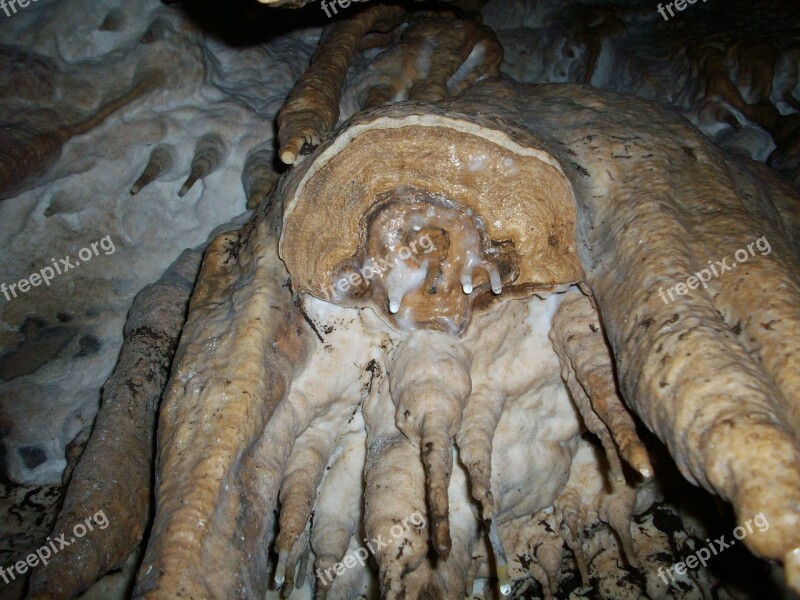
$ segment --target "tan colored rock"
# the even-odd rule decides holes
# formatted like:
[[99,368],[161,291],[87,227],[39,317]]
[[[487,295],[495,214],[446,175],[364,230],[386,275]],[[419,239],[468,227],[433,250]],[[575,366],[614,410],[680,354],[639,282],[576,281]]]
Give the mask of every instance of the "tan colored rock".
[[[233,590],[251,585],[266,590],[265,574],[267,543],[265,500],[247,483],[257,472],[239,472],[238,465],[248,465],[266,422],[288,391],[291,375],[307,356],[309,335],[287,289],[275,284],[286,276],[274,243],[279,212],[264,212],[240,232],[220,234],[207,251],[160,414],[156,500],[157,508],[150,541],[139,576],[137,596],[151,598],[229,596]],[[257,283],[229,296],[229,290],[245,281]],[[231,329],[230,317],[245,318]],[[241,530],[241,536],[233,539],[229,532]],[[244,529],[236,522],[251,523]]]
[[[556,337],[582,323],[603,328],[581,339],[560,339],[574,394],[586,393],[599,417],[589,428],[605,427],[625,456],[646,474],[647,463],[620,397],[666,444],[684,476],[734,504],[740,523],[762,512],[772,526],[743,540],[757,554],[782,561],[789,584],[800,590],[800,456],[797,439],[797,253],[796,189],[764,170],[730,159],[681,119],[650,103],[577,86],[525,86],[490,78],[455,99],[381,107],[352,119],[338,134],[294,166],[242,232],[222,235],[208,251],[160,418],[157,514],[136,597],[265,595],[273,570],[267,556],[279,491],[296,489],[302,503],[286,497],[285,564],[300,565],[306,542],[301,532],[310,502],[331,503],[322,464],[335,460],[363,403],[366,450],[363,488],[350,480],[351,493],[365,495],[365,510],[316,539],[326,565],[354,542],[353,518],[363,520],[368,535],[382,534],[415,512],[427,512],[441,522],[446,511],[453,542],[440,570],[428,560],[429,544],[443,541],[426,526],[397,532],[398,547],[378,549],[379,585],[388,597],[462,594],[478,543],[474,532],[487,526],[462,510],[469,491],[485,505],[481,520],[504,524],[559,503],[564,532],[585,575],[594,554],[603,565],[615,562],[601,537],[584,548],[581,530],[594,514],[613,528],[632,565],[639,560],[630,524],[636,488],[617,477],[609,501],[601,494],[603,475],[595,460],[583,486],[578,471],[569,472],[580,446],[577,408],[571,404],[548,338],[556,311],[575,291],[559,293],[578,282],[591,289],[600,317],[587,307],[557,329]],[[481,393],[501,396],[486,413],[462,407],[474,437],[454,435],[460,444],[482,441],[466,469],[480,475],[481,485],[452,476],[445,500],[442,485],[452,469],[444,458],[427,465],[403,419],[425,419],[432,411],[403,412],[384,374],[417,328],[441,330],[435,335],[460,337],[473,358],[468,377]],[[338,277],[352,275],[369,255],[422,240],[428,234],[435,250],[397,263],[399,285],[389,270],[349,296],[323,292]],[[750,253],[736,268],[678,292],[677,284],[764,236],[771,253]],[[484,270],[472,282],[462,278],[469,248]],[[330,592],[368,580],[349,573],[337,577]],[[539,579],[557,577],[553,557],[543,554]],[[516,469],[486,468],[487,458],[517,460]],[[342,433],[313,444],[315,426]],[[437,431],[454,424],[458,410],[447,409]],[[490,544],[500,568],[507,539]],[[537,365],[517,379],[518,359]],[[430,287],[429,273],[436,273],[442,293]],[[475,415],[492,421],[483,428],[472,426]],[[620,388],[612,389],[612,358]]]
[[75,470],[52,534],[68,533],[88,518],[96,523],[97,532],[76,539],[33,572],[29,597],[45,600],[71,599],[107,572],[122,565],[140,542],[151,516],[153,441],[159,402],[184,322],[189,298],[199,267],[201,253],[187,249],[158,282],[145,288],[134,300],[125,329],[125,341],[114,373],[105,384],[102,404],[89,442]]
[[503,56],[503,50],[492,31],[477,21],[446,13],[424,12],[408,17],[402,25],[386,36],[381,45],[387,46],[347,88],[341,102],[353,112],[378,107],[389,102],[408,100],[433,102],[457,95],[479,79],[498,75]]
[[[572,237],[575,226],[574,199],[561,167],[547,153],[520,143],[505,133],[468,118],[451,117],[437,108],[387,108],[354,121],[345,133],[323,147],[314,162],[306,162],[290,175],[295,191],[286,198],[286,218],[281,240],[281,254],[293,276],[294,288],[322,298],[341,289],[339,281],[362,269],[370,261],[393,256],[389,248],[367,247],[375,220],[369,221],[374,210],[394,201],[440,205],[449,203],[473,213],[481,232],[481,255],[496,262],[503,285],[511,287],[510,295],[529,295],[532,291],[580,281],[583,276]],[[408,317],[417,322],[435,324],[438,316],[456,321],[456,329],[462,329],[468,321],[458,266],[439,268],[445,275],[443,289],[428,294],[429,284],[418,293]],[[479,271],[474,287],[478,290],[474,302],[479,309],[492,296],[489,276]],[[439,225],[446,237],[438,242],[441,250],[463,235],[455,226]],[[413,223],[401,225],[398,234],[409,247],[413,241]],[[350,293],[352,303],[361,305],[371,292],[363,287]],[[387,293],[380,289],[370,300],[380,307],[388,307]],[[334,175],[343,168],[353,173],[346,181]],[[320,220],[338,226],[319,229]],[[448,302],[440,302],[439,294],[447,295]]]
[[[762,555],[784,561],[788,581],[795,583],[800,465],[795,432],[787,426],[792,407],[791,378],[780,379],[782,362],[768,358],[791,341],[776,338],[747,352],[731,331],[735,307],[727,287],[735,284],[743,300],[759,297],[773,281],[772,296],[797,306],[790,284],[792,224],[779,218],[790,197],[745,197],[739,182],[759,182],[769,191],[769,176],[739,164],[734,178],[723,154],[682,121],[648,103],[572,86],[519,86],[492,79],[475,86],[463,98],[434,105],[394,106],[363,115],[283,178],[274,194],[286,204],[283,230],[277,212],[261,211],[241,234],[226,234],[209,251],[162,416],[158,514],[138,589],[141,597],[158,598],[179,592],[227,596],[241,589],[263,590],[271,570],[265,561],[275,494],[281,469],[257,486],[242,481],[259,481],[250,454],[273,411],[281,407],[295,368],[314,380],[314,363],[305,363],[309,345],[325,349],[325,339],[344,322],[332,314],[320,323],[326,302],[303,304],[313,329],[305,327],[284,283],[290,281],[294,291],[313,292],[313,283],[353,256],[370,237],[362,219],[373,209],[370,200],[403,184],[438,194],[502,218],[485,220],[490,239],[512,239],[519,273],[503,281],[509,297],[482,292],[494,302],[475,305],[481,322],[515,297],[581,279],[583,270],[598,305],[626,402],[667,444],[683,474],[733,503],[742,522],[763,511],[772,527],[748,536],[744,543]],[[392,406],[382,385],[367,419],[367,531],[376,533],[425,506],[424,466],[390,415],[376,416]],[[707,292],[701,287],[665,305],[658,292],[699,270],[712,257],[748,243],[748,232],[766,234],[774,251],[757,271],[764,281],[756,287],[745,270],[719,274]],[[457,590],[462,583],[438,574],[424,559],[427,546],[418,531],[408,539],[410,555],[378,554],[382,585],[392,596],[409,590]],[[384,306],[361,312],[366,332],[350,339],[351,346],[388,350],[380,335],[403,341]],[[577,245],[563,237],[548,245],[546,233],[553,223],[568,224],[573,193],[577,208]],[[503,472],[491,487],[499,515],[516,513],[515,487],[503,483]],[[503,453],[513,431],[501,418],[492,453]],[[517,167],[500,180],[468,167],[476,159],[489,160],[490,172]],[[255,519],[261,524],[233,542],[227,535],[239,521]],[[617,529],[629,518],[597,508]],[[635,112],[639,124],[622,133],[617,124]],[[531,231],[507,226],[504,215],[510,204],[512,216]],[[739,229],[725,242],[715,224]],[[277,258],[279,230],[283,233],[281,252],[292,279]],[[272,312],[293,317],[288,321],[263,321]],[[556,248],[568,251],[547,262],[531,258],[552,255]],[[515,151],[514,165],[502,165],[509,147]],[[752,300],[749,305],[769,309],[767,300]],[[515,193],[533,199],[513,204]],[[747,210],[748,220],[727,214]],[[453,154],[455,166],[441,174]],[[459,546],[458,562],[470,546]],[[514,284],[529,283],[514,295]],[[629,425],[616,435],[630,435]]]
[[300,153],[318,145],[324,135],[334,128],[339,115],[339,98],[348,68],[353,59],[360,40],[367,34],[374,31],[392,30],[406,12],[400,7],[378,4],[373,4],[353,18],[334,24],[327,32],[312,59],[312,64],[292,90],[278,115],[280,158],[286,164],[293,164]]
[[560,306],[553,320],[551,339],[562,364],[562,375],[567,383],[574,401],[578,404],[586,425],[602,442],[617,479],[624,482],[617,452],[637,471],[644,477],[649,478],[654,474],[646,448],[639,438],[634,421],[617,393],[612,361],[595,308],[587,296],[580,294],[571,294]]

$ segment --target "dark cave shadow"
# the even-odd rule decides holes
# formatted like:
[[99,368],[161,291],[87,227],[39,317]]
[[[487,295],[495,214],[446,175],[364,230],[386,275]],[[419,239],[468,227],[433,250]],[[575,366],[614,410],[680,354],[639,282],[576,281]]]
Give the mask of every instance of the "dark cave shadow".
[[[643,514],[652,513],[657,526],[669,536],[672,545],[673,534],[684,528],[682,519],[663,509],[664,504],[670,505],[685,515],[703,524],[708,530],[711,543],[724,535],[727,543],[734,539],[732,532],[736,526],[735,514],[731,505],[701,488],[691,484],[681,475],[665,444],[645,428],[637,418],[639,436],[648,448],[657,476],[664,484],[662,490],[666,503],[655,504]],[[710,559],[705,568],[720,583],[712,589],[715,598],[722,587],[735,598],[749,599],[756,598],[793,600],[797,597],[776,582],[775,575],[769,561],[757,557],[748,550],[743,542],[724,550]],[[710,546],[706,540],[691,536],[696,546],[693,552],[685,543],[681,550],[672,547],[675,562],[683,561],[699,549]],[[688,571],[693,572],[703,567]]]
[[335,19],[327,19],[317,2],[301,8],[276,8],[251,0],[192,0],[185,2],[165,2],[183,11],[197,27],[233,47],[243,47],[265,43],[276,37],[299,29],[329,25]]
[[196,26],[233,47],[243,47],[262,44],[270,41],[276,37],[304,28],[323,27],[351,18],[371,5],[378,3],[404,6],[409,13],[424,11],[449,11],[460,15],[465,13],[444,2],[437,1],[421,3],[414,0],[363,0],[360,6],[355,2],[345,10],[340,10],[337,15],[328,18],[322,9],[319,1],[313,1],[300,8],[278,8],[260,3],[256,0],[208,0],[167,1],[161,0],[166,4],[174,6],[186,14]]

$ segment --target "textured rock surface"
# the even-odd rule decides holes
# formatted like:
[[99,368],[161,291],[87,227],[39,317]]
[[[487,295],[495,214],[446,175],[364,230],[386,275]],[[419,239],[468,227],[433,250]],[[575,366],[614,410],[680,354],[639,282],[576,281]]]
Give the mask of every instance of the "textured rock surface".
[[319,144],[322,136],[334,127],[339,117],[338,99],[342,89],[348,69],[354,58],[360,40],[369,33],[390,31],[401,21],[404,11],[399,7],[376,4],[352,18],[331,26],[312,57],[312,64],[292,90],[278,116],[280,151],[280,159],[287,164],[294,163],[301,151]]
[[[71,598],[75,589],[86,589],[109,570],[120,567],[141,540],[151,516],[151,472],[154,468],[153,444],[156,417],[161,396],[184,322],[189,298],[199,269],[200,252],[186,250],[159,281],[140,292],[135,299],[126,324],[125,339],[114,374],[105,384],[102,404],[89,442],[73,474],[73,483],[69,488],[53,530],[64,532],[87,517],[87,511],[102,511],[108,521],[102,545],[87,537],[76,540],[37,571],[31,581],[29,597],[42,599]],[[111,460],[111,456],[125,459]]]
[[[78,10],[66,1],[36,2],[8,17],[0,10],[2,121],[26,121],[50,110],[71,125],[125,92],[142,68],[169,70],[167,87],[132,100],[93,128],[66,140],[59,159],[21,192],[0,202],[0,283],[10,285],[69,254],[74,265],[80,250],[108,235],[115,246],[114,254],[101,253],[70,271],[15,298],[0,295],[0,417],[4,464],[0,498],[0,566],[14,564],[45,543],[73,468],[86,443],[100,403],[101,389],[119,357],[126,315],[136,294],[147,284],[156,281],[183,250],[203,244],[212,230],[244,211],[246,198],[242,188],[242,163],[253,148],[268,146],[273,157],[271,121],[312,53],[321,29],[304,26],[249,47],[230,46],[231,32],[240,37],[265,24],[262,16],[249,20],[226,9],[210,24],[157,1],[90,0]],[[197,139],[210,131],[221,135],[229,153],[221,167],[180,198],[176,194],[188,174]],[[174,165],[133,197],[128,192],[148,162],[152,149],[162,144],[174,149]],[[1,597],[17,598],[25,582],[18,577],[0,589]]]
[[507,54],[503,70],[520,81],[535,83],[585,83],[604,89],[644,97],[677,108],[711,139],[733,153],[766,162],[796,182],[798,174],[797,128],[799,39],[796,27],[785,27],[797,19],[791,6],[780,0],[767,0],[756,3],[740,0],[718,3],[683,4],[683,11],[673,10],[673,17],[660,15],[656,7],[669,3],[592,2],[570,3],[548,0],[534,3],[502,1],[489,3],[483,11],[487,24],[495,30]]
[[[237,51],[202,33],[183,13],[155,2],[143,4],[94,2],[77,12],[63,2],[32,6],[3,23],[0,40],[34,49],[51,66],[46,70],[25,67],[25,60],[11,71],[3,100],[5,118],[28,119],[33,112],[32,102],[69,120],[127,89],[129,77],[152,64],[163,70],[168,66],[169,86],[127,104],[96,127],[66,143],[60,160],[26,191],[0,205],[0,241],[4,253],[0,282],[13,284],[68,254],[79,267],[23,294],[0,298],[3,329],[2,419],[6,430],[6,471],[15,481],[59,485],[65,465],[65,446],[90,427],[99,404],[100,386],[110,373],[118,355],[125,315],[134,296],[144,285],[156,280],[184,249],[204,243],[210,231],[246,209],[241,180],[242,163],[250,149],[271,137],[261,115],[273,116],[307,60],[319,31],[302,31],[260,47]],[[230,153],[225,163],[182,199],[176,194],[188,174],[197,140],[210,131],[222,135]],[[128,192],[148,161],[152,148],[163,142],[177,149],[173,168],[132,198]],[[116,248],[113,254],[95,256],[90,262],[78,261],[77,251],[108,235]],[[160,24],[164,36],[145,45],[139,42],[154,21]],[[25,463],[18,448],[35,447],[45,460]],[[111,12],[122,24],[115,30],[97,29]],[[279,48],[293,43],[294,60],[284,61]],[[52,89],[52,95],[35,94],[31,100],[24,100],[28,89]],[[259,76],[266,62],[271,72]],[[270,85],[255,86],[260,77]]]
[[[647,103],[574,86],[520,86],[499,80],[485,80],[459,100],[391,107],[358,118],[353,127],[389,128],[411,115],[436,115],[461,120],[467,131],[488,119],[480,115],[491,105],[492,122],[519,145],[544,148],[559,161],[573,185],[579,210],[578,251],[601,312],[625,397],[649,427],[665,440],[683,474],[733,503],[741,523],[763,513],[773,526],[750,534],[744,543],[760,554],[783,561],[789,581],[795,580],[800,464],[796,438],[785,422],[792,412],[791,377],[786,392],[775,386],[784,363],[752,362],[756,352],[729,332],[735,327],[710,307],[725,302],[725,272],[708,289],[664,304],[656,286],[685,278],[703,265],[697,259],[766,235],[775,253],[751,258],[774,261],[762,276],[788,278],[778,286],[790,306],[798,303],[792,283],[795,251],[784,231],[791,228],[776,208],[794,203],[760,171],[730,161],[684,121]],[[491,485],[496,509],[488,518],[501,523],[555,506],[566,541],[586,582],[593,558],[610,565],[625,556],[631,565],[658,552],[645,550],[630,528],[638,493],[615,468],[617,479],[609,491],[603,483],[604,468],[587,445],[578,449],[579,411],[569,402],[554,350],[550,349],[551,367],[512,344],[514,359],[539,366],[542,379],[524,384],[521,398],[504,406],[493,437],[492,462],[518,465],[515,472],[492,465]],[[479,535],[479,522],[455,509],[465,492],[463,478],[450,478],[450,550],[435,532],[441,514],[435,485],[450,468],[446,462],[426,463],[425,452],[436,452],[437,440],[424,445],[422,459],[413,446],[420,440],[404,423],[435,418],[429,407],[417,415],[408,407],[394,419],[392,403],[404,407],[403,391],[382,379],[367,387],[363,405],[367,444],[364,524],[367,536],[385,535],[406,516],[420,512],[434,519],[421,528],[396,532],[402,552],[378,551],[379,583],[386,597],[454,597],[464,593]],[[253,560],[233,578],[226,558],[250,546],[249,531],[243,543],[224,540],[215,522],[247,521],[255,508],[241,485],[237,491],[218,476],[186,517],[174,498],[187,499],[186,468],[162,465],[157,524],[139,588],[141,597],[158,598],[179,592],[262,593],[270,569],[250,571]],[[285,525],[283,510],[294,512],[285,485],[308,498],[290,540],[296,540],[321,480],[321,466],[337,454],[337,443],[314,446],[310,418],[298,425],[296,408],[285,414],[279,408],[292,405],[283,382],[267,396],[266,407],[278,406],[264,425],[279,455],[268,471],[259,471],[268,503],[259,508],[269,524],[281,488],[280,532]],[[250,448],[256,429],[215,425],[212,430],[186,418],[164,421],[162,450],[168,457],[185,446],[184,436],[206,440],[191,447],[208,448],[211,439],[226,440],[221,472],[231,478],[244,467],[229,447]],[[463,339],[472,367],[504,373],[489,332],[513,340],[500,323],[528,322],[501,310],[519,300],[484,305]],[[277,230],[270,220],[257,216],[226,260],[248,266],[257,250],[273,265]],[[362,349],[379,348],[390,358],[411,342],[363,310],[366,333],[346,336]],[[326,304],[315,301],[302,304],[314,327],[300,336],[335,354],[338,345],[322,336],[336,328]],[[311,560],[293,560],[294,546],[279,547],[274,582],[305,581],[313,571]],[[530,309],[530,330],[520,329],[530,347],[545,349],[556,302]],[[231,355],[223,345],[224,363],[214,363],[214,387],[205,382],[187,387],[216,391],[214,398],[230,397],[222,382],[254,359]],[[728,237],[728,247],[714,235],[713,219],[725,224],[729,210],[722,201],[748,211],[750,227]],[[217,566],[189,580],[184,571],[162,565],[192,564],[194,551],[216,547]],[[367,372],[392,373],[392,360],[366,357],[346,363],[358,368],[342,383],[362,381]],[[273,207],[283,200],[292,211],[296,188],[313,169],[299,168],[274,191]],[[252,292],[278,288],[287,273],[275,266],[270,285],[251,285],[245,268],[235,280],[218,287]],[[231,298],[195,312],[195,325],[208,338],[219,325],[219,305],[227,306]],[[604,522],[619,538],[614,559],[602,537],[588,544],[585,529],[592,522]],[[178,364],[169,399],[176,406],[186,403],[181,371],[201,372],[193,359]],[[673,229],[689,227],[694,210],[710,215],[681,253]],[[353,407],[325,420],[338,433],[359,411],[358,395],[334,396]],[[500,582],[504,583],[504,546],[514,546],[501,536],[491,540]],[[429,156],[411,151],[404,158],[409,178],[424,170]],[[293,338],[270,337],[242,345],[244,354],[286,343]],[[622,588],[602,584],[601,596],[640,594],[644,589],[631,581]],[[559,405],[572,415],[573,425],[564,429],[566,413],[548,426],[543,398],[552,412]],[[302,374],[326,383],[332,380],[309,358]],[[343,146],[334,139],[305,160],[311,164]],[[793,361],[785,340],[771,339],[769,349]],[[615,432],[622,448],[633,430],[624,418]],[[311,468],[297,484],[292,483],[293,459]],[[235,331],[253,309],[234,313],[224,310]],[[329,393],[309,397],[315,415],[327,405]],[[616,125],[624,116],[641,119],[622,136]],[[426,549],[438,538],[439,564],[429,562]],[[255,362],[268,365],[282,355],[268,350]],[[656,597],[666,592],[651,576],[646,585]],[[182,547],[176,542],[189,534],[205,541]],[[299,241],[282,249],[286,254],[303,252]],[[340,530],[339,552],[354,528]],[[181,459],[206,461],[208,449]],[[592,431],[600,428],[583,410],[584,424]],[[307,447],[316,447],[314,460],[300,458]],[[281,304],[265,296],[262,311]],[[431,365],[448,353],[442,350],[428,357]],[[451,410],[441,427],[459,422]],[[756,180],[767,193],[749,194]],[[650,218],[647,237],[637,223]],[[269,528],[262,530],[262,547],[269,540]],[[600,435],[612,457],[614,444]],[[543,392],[548,380],[559,392]],[[294,573],[296,565],[306,565],[308,573]],[[344,488],[361,493],[355,481]],[[388,334],[393,351],[380,339]],[[671,356],[660,360],[668,344]],[[749,285],[750,294],[765,288]],[[287,428],[294,434],[271,434]]]
[[[0,203],[0,233],[5,250],[1,281],[14,282],[47,264],[50,256],[75,252],[108,234],[118,249],[3,306],[3,421],[6,470],[17,479],[51,486],[4,484],[4,503],[14,507],[3,524],[4,566],[41,544],[52,523],[48,513],[83,446],[98,403],[100,386],[116,361],[125,313],[136,290],[159,275],[184,247],[200,244],[210,229],[263,198],[275,181],[268,123],[311,55],[318,29],[274,36],[298,21],[283,14],[227,28],[230,6],[210,16],[187,5],[192,20],[173,8],[96,0],[77,13],[62,2],[34,5],[3,22],[0,41],[22,46],[2,51],[4,119],[18,149],[2,157],[0,175],[26,190]],[[781,532],[796,529],[794,479],[781,479],[796,466],[796,380],[798,214],[795,189],[756,164],[744,164],[708,147],[690,128],[647,105],[578,90],[507,89],[487,83],[465,103],[445,109],[498,114],[536,130],[535,143],[522,127],[490,122],[555,155],[582,199],[578,249],[603,315],[589,318],[607,332],[626,399],[668,444],[684,474],[735,502],[742,518],[768,505],[772,527],[745,542],[775,557],[793,542]],[[210,485],[190,494],[191,506],[176,512],[173,531],[161,518],[160,536],[193,539],[189,557],[155,541],[148,559],[171,567],[157,585],[168,591],[191,585],[202,596],[236,587],[263,592],[276,562],[265,553],[274,525],[279,528],[277,567],[288,585],[310,586],[310,564],[327,568],[360,548],[363,492],[373,499],[366,525],[373,534],[410,515],[392,511],[425,509],[424,464],[396,426],[379,358],[390,348],[389,337],[372,337],[382,326],[351,311],[313,303],[301,305],[318,330],[305,330],[312,348],[290,392],[262,434],[247,429],[234,441],[244,453],[214,447],[214,423],[184,405],[167,424],[232,472],[217,477],[191,453],[171,458],[170,466]],[[664,24],[652,5],[604,2],[574,3],[491,3],[484,13],[506,48],[505,70],[526,81],[586,82],[677,106],[710,137],[731,151],[765,161],[796,179],[797,41],[779,2],[697,4]],[[582,438],[558,508],[499,522],[516,596],[548,589],[559,596],[664,594],[656,569],[686,555],[706,537],[685,514],[669,518],[680,500],[647,501],[652,485],[639,489],[636,511],[610,515],[598,490],[606,467]],[[423,557],[425,529],[403,534],[416,550],[398,562],[386,551],[379,561],[385,575],[409,561],[417,568],[403,580],[408,590],[450,590],[490,576],[491,550],[476,520],[470,494],[486,506],[512,507],[515,486],[540,485],[542,503],[555,498],[541,479],[559,487],[566,478],[544,476],[535,455],[521,459],[513,444],[492,444],[493,433],[515,440],[514,422],[532,418],[496,392],[508,375],[494,366],[503,381],[482,380],[464,409],[461,444],[477,450],[468,473],[454,462],[449,502],[452,558],[433,572]],[[357,38],[344,91],[333,90],[321,108],[344,118],[385,98],[434,100],[466,83],[495,73],[498,56],[491,32],[468,21],[420,15],[394,31]],[[668,304],[657,294],[751,244],[746,261]],[[183,200],[175,196],[207,134],[219,135],[224,148]],[[332,598],[374,593],[375,578],[358,567],[334,579]],[[156,147],[168,150],[171,163],[132,202],[127,193]],[[221,558],[210,571],[222,575],[207,585],[194,570],[176,578],[175,567],[200,564],[195,549]],[[703,569],[680,580],[670,593],[690,596],[717,585]],[[197,533],[192,518],[197,507],[216,506],[216,528]],[[746,449],[773,451],[782,443],[781,463],[745,464]],[[229,557],[219,549],[233,529],[246,539]],[[407,466],[408,479],[382,490],[397,462]],[[507,466],[521,460],[534,469],[515,480]],[[255,268],[229,267],[244,288]],[[268,413],[245,402],[243,414],[265,420]],[[168,507],[189,483],[181,481],[165,496]],[[166,79],[157,93],[146,81],[153,72]],[[493,453],[507,458],[476,477]],[[494,323],[514,349],[514,328]],[[235,575],[221,566],[233,557],[244,570]],[[365,491],[361,475],[366,460],[373,485]],[[346,490],[333,485],[333,473],[351,482]],[[590,397],[598,379],[579,381]],[[448,33],[430,39],[439,18]],[[633,520],[630,542],[618,524]],[[283,507],[274,521],[268,508],[278,501]],[[742,445],[727,430],[750,434]],[[196,418],[211,430],[193,433]],[[625,566],[633,545],[638,564]],[[199,351],[213,355],[216,339]],[[624,128],[641,121],[635,136]],[[205,396],[201,406],[221,408]],[[285,453],[272,453],[277,438]],[[506,491],[495,499],[493,483]],[[235,528],[229,517],[244,515]],[[235,245],[226,254],[235,264]]]
[[[245,584],[257,586],[266,558],[263,530],[268,524],[265,493],[259,464],[280,449],[262,428],[288,391],[291,377],[308,353],[302,319],[285,284],[285,273],[274,243],[280,212],[266,203],[261,206],[265,217],[252,222],[241,232],[221,234],[209,246],[192,300],[189,314],[162,407],[159,426],[157,511],[138,586],[144,595],[171,597],[195,595],[225,597]],[[230,545],[230,535],[240,519],[255,526],[242,528],[235,546]],[[242,491],[244,498],[230,494],[230,490]],[[238,323],[231,323],[232,316],[243,317]],[[178,479],[166,474],[179,473]]]

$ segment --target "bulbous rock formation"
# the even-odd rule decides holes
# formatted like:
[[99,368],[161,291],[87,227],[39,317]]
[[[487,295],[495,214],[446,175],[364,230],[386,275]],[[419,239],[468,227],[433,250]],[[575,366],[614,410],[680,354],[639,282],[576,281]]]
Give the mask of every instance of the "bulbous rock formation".
[[[491,563],[506,593],[521,556],[513,523],[555,509],[582,573],[601,547],[581,544],[586,518],[600,518],[621,541],[613,548],[633,566],[646,555],[641,530],[630,526],[639,483],[622,469],[619,456],[647,478],[655,474],[613,382],[615,367],[625,402],[665,441],[684,475],[733,503],[741,523],[762,512],[772,526],[745,538],[752,551],[782,561],[790,585],[798,586],[800,473],[790,345],[798,338],[770,333],[796,327],[797,287],[794,278],[797,232],[786,218],[797,204],[773,175],[727,158],[688,125],[652,104],[574,86],[520,86],[495,78],[472,87],[463,97],[434,104],[399,104],[360,115],[287,174],[243,231],[219,238],[208,252],[162,412],[157,513],[138,587],[138,597],[264,595],[273,585],[300,584],[317,590],[318,597],[344,597],[369,590],[368,563],[341,571],[330,566],[365,536],[397,542],[393,549],[377,548],[378,582],[385,597],[458,597],[477,573]],[[707,256],[729,253],[762,235],[770,241],[772,254],[754,257],[745,269],[721,275],[708,286],[665,305],[657,290],[703,267]],[[388,252],[392,270],[326,300],[323,284],[354,275],[373,251]],[[567,485],[573,463],[613,482],[612,502],[603,486]],[[392,250],[428,235],[432,256],[391,257]],[[395,269],[408,273],[428,263],[419,285],[389,283]],[[539,578],[557,578],[557,560],[538,553]],[[325,510],[332,493],[349,509],[345,521]],[[268,554],[279,500],[277,566]],[[584,427],[597,435],[606,461],[580,433]],[[426,516],[422,527],[398,527],[414,513]],[[462,275],[475,258],[478,263],[470,291]],[[620,134],[621,113],[639,119]],[[355,444],[367,446],[345,470]],[[774,320],[767,330],[751,307]],[[503,286],[491,285],[494,264]],[[473,498],[482,506],[476,515],[468,508]],[[337,486],[325,482],[336,471]]]

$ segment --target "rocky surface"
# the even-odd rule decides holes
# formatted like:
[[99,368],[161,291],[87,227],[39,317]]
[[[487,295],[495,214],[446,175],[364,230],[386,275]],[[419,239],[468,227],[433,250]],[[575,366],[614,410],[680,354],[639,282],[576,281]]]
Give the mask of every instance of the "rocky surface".
[[[4,466],[0,566],[20,559],[45,541],[72,470],[85,445],[99,407],[102,386],[119,357],[126,314],[137,291],[157,279],[185,248],[200,246],[216,226],[257,205],[276,180],[274,124],[278,111],[315,50],[322,26],[331,23],[316,3],[297,13],[251,6],[214,7],[212,3],[165,5],[154,1],[92,0],[76,8],[64,0],[34,3],[0,19],[0,199],[1,283],[7,285],[0,300],[0,418]],[[525,82],[575,82],[647,98],[676,108],[708,137],[732,153],[766,163],[797,180],[798,38],[791,7],[782,2],[697,3],[665,20],[649,2],[513,2],[497,0],[483,7],[484,22],[494,30],[504,49],[503,72]],[[498,58],[493,34],[482,28],[453,27],[435,49],[425,46],[426,20],[398,33],[367,36],[356,45],[341,91],[341,103],[310,140],[316,143],[356,110],[379,105],[383,99],[435,100],[461,90],[458,86],[495,73]],[[745,273],[712,284],[716,305],[739,342],[771,371],[786,397],[795,397],[794,363],[783,352],[797,337],[791,302],[772,296],[770,290],[793,286],[791,270],[774,267],[797,249],[799,222],[788,184],[770,179],[773,208],[757,216],[781,225],[785,242],[775,242],[775,254]],[[688,226],[721,255],[738,250],[737,241],[752,242],[760,233],[729,223],[739,233],[730,240],[702,224],[708,215],[697,212]],[[733,160],[733,188],[764,201],[758,182],[771,176],[751,165],[744,177]],[[772,311],[764,323],[781,322],[795,332],[781,337],[746,316],[753,302]],[[63,264],[67,256],[75,267],[23,292],[20,280]],[[165,158],[134,197],[130,193],[157,148]],[[697,147],[672,157],[684,170],[697,169]],[[660,413],[645,420],[669,441],[669,419]],[[427,64],[410,58],[433,50],[459,57],[452,65],[445,55]],[[797,410],[768,400],[790,424],[798,422]],[[640,115],[620,111],[617,126],[624,133]],[[558,111],[555,96],[530,110]],[[198,181],[178,196],[194,165]],[[703,470],[690,460],[683,473],[695,478]],[[576,567],[565,554],[564,572],[574,581]],[[586,160],[578,168],[595,175],[597,166]],[[743,206],[734,219],[751,219],[752,211]],[[708,253],[702,242],[692,243],[692,254]],[[703,196],[705,188],[687,185],[685,192]],[[19,579],[2,591],[21,594]],[[604,152],[587,142],[587,156]],[[535,572],[535,581],[548,582],[546,574]],[[752,278],[775,283],[751,286]],[[617,150],[631,152],[623,139]],[[356,7],[339,11],[346,19]],[[480,6],[461,3],[469,12]],[[638,384],[629,378],[628,393]]]

